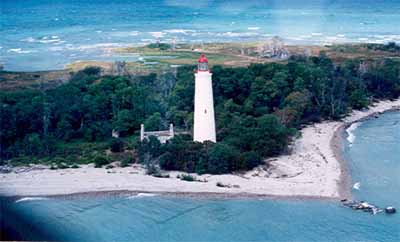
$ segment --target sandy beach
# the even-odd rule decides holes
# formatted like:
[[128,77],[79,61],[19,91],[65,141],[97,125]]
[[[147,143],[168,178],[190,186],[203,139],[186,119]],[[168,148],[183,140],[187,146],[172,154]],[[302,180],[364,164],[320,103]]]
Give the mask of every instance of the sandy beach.
[[[93,192],[120,191],[156,193],[165,193],[193,195],[220,195],[226,197],[235,197],[270,196],[324,198],[333,199],[350,197],[351,180],[346,161],[342,157],[342,135],[344,130],[352,124],[380,113],[400,107],[400,99],[393,101],[382,101],[374,104],[367,111],[354,111],[342,121],[327,121],[305,127],[301,131],[301,137],[294,141],[290,155],[286,155],[266,160],[269,166],[261,166],[242,174],[216,175],[195,175],[200,182],[189,182],[180,180],[177,176],[183,172],[168,172],[171,178],[156,178],[145,174],[145,169],[138,164],[131,167],[107,169],[101,168],[95,168],[91,165],[82,166],[78,169],[64,169],[60,170],[40,169],[23,172],[13,172],[0,175],[0,194],[8,196],[39,196],[62,195]],[[230,187],[216,187],[217,181]]]

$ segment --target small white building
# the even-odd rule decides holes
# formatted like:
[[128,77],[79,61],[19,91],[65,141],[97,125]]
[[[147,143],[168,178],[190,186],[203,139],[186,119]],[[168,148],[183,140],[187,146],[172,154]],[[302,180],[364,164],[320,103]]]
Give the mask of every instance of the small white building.
[[140,135],[140,141],[142,141],[149,138],[150,136],[154,136],[163,144],[167,142],[167,140],[172,139],[174,136],[174,129],[173,124],[170,124],[169,130],[157,131],[145,131],[144,126],[144,124],[141,124]]

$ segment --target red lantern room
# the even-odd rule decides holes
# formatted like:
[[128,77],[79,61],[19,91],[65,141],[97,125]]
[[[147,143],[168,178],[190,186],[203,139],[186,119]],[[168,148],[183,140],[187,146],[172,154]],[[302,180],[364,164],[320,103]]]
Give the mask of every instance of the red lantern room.
[[198,61],[198,71],[209,71],[208,64],[208,60],[204,54],[201,54],[201,55]]

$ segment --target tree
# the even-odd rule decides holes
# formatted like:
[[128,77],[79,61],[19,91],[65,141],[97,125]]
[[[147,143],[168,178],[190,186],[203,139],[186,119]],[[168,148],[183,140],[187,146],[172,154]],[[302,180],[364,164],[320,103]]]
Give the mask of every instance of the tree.
[[158,111],[150,116],[145,120],[144,125],[146,130],[159,130],[163,128],[161,115]]
[[291,93],[285,98],[283,103],[284,107],[283,109],[277,111],[276,114],[280,119],[280,121],[284,124],[288,126],[294,126],[298,125],[303,115],[306,111],[311,105],[310,93],[306,90],[302,91],[304,92],[295,91]]
[[134,117],[134,114],[130,111],[126,109],[124,109],[119,111],[114,119],[113,124],[113,129],[119,132],[121,136],[125,136],[130,133],[135,129],[138,129],[139,125],[140,125]]
[[369,103],[367,96],[365,92],[359,89],[358,89],[354,91],[353,91],[350,96],[350,105],[355,109],[362,109],[367,107]]
[[257,119],[257,125],[249,133],[251,140],[251,150],[255,151],[264,157],[274,156],[279,154],[286,148],[289,141],[289,138],[292,133],[292,131],[281,124],[277,117],[273,115],[267,114]]

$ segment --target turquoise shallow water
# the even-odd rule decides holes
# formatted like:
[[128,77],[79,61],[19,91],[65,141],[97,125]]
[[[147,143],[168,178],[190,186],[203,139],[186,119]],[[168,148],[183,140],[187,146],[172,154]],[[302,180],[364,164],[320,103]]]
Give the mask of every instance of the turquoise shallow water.
[[[98,197],[75,199],[52,198],[48,200],[28,201],[12,204],[13,208],[21,214],[26,215],[32,225],[50,231],[56,240],[83,241],[336,241],[400,241],[400,215],[370,214],[351,210],[341,206],[340,202],[312,200],[274,200],[236,199],[232,200],[214,199],[196,199],[155,196],[151,197]],[[345,156],[349,159],[353,180],[360,183],[360,190],[354,192],[355,197],[360,200],[364,199],[382,207],[390,205],[400,208],[400,184],[399,180],[400,168],[400,112],[383,113],[379,118],[365,121],[353,132],[356,138],[351,146],[347,143],[344,148]]]
[[137,60],[137,56],[116,55],[109,52],[107,48],[155,42],[158,37],[161,41],[170,42],[174,39],[178,42],[248,41],[264,39],[277,35],[281,36],[289,43],[318,44],[337,42],[363,42],[386,43],[390,41],[400,42],[400,30],[396,23],[400,23],[400,2],[396,0],[253,0],[245,1],[233,0],[112,0],[0,0],[0,64],[4,65],[5,69],[18,71],[60,69],[67,63],[79,60]]

